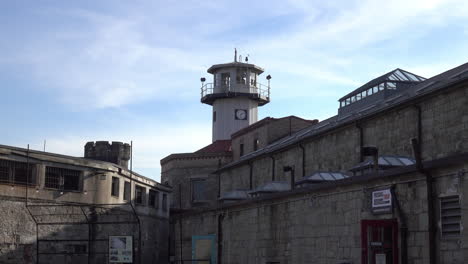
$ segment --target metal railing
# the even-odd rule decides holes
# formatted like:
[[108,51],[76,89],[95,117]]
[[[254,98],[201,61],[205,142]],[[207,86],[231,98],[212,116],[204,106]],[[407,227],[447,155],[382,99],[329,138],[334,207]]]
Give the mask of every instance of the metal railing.
[[269,99],[270,95],[270,88],[269,86],[258,83],[256,85],[242,84],[232,85],[234,86],[228,85],[220,85],[216,86],[212,83],[205,83],[201,88],[201,96],[202,98],[206,96],[211,94],[224,93],[243,93],[258,94],[259,98]]

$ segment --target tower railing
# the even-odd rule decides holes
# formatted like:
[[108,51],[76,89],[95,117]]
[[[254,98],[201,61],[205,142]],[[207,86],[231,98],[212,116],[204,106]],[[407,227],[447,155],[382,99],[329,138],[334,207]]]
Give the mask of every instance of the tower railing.
[[268,85],[264,85],[256,82],[256,85],[250,84],[243,84],[239,85],[239,84],[231,86],[232,85],[220,85],[216,86],[212,83],[205,83],[201,88],[201,98],[213,94],[219,94],[240,93],[257,94],[261,98],[269,99],[270,95],[270,88]]

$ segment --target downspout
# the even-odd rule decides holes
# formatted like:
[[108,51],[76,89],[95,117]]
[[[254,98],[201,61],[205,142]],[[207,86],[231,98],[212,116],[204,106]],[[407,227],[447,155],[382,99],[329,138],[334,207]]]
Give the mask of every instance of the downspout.
[[224,217],[224,213],[222,213],[218,215],[218,228],[217,247],[217,263],[220,264],[222,263],[222,250],[223,244],[222,246],[223,236],[223,229],[222,224]]
[[253,165],[251,161],[248,163],[249,167],[249,189],[252,190],[253,186]]
[[433,192],[433,178],[431,172],[423,168],[422,161],[422,111],[420,105],[413,105],[417,110],[417,139],[412,139],[411,141],[418,171],[424,175],[426,180],[426,189],[428,209],[428,226],[429,238],[428,242],[429,246],[429,264],[436,264],[436,233],[434,209]]
[[360,156],[360,160],[358,161],[363,162],[364,160],[364,156],[362,152],[362,149],[364,145],[364,140],[363,129],[360,123],[356,123],[356,127],[359,131],[359,142]]
[[[182,264],[183,262],[183,244],[182,237],[183,239],[182,230],[182,217],[179,217],[179,240],[180,252],[179,259]],[[179,207],[181,211],[182,209],[182,191],[181,184],[179,184]]]
[[301,144],[299,144],[299,147],[302,151],[302,177],[305,177],[306,173],[305,175],[305,165],[306,155],[304,146]]
[[269,157],[272,159],[272,176],[271,174],[272,178],[272,181],[276,180],[275,179],[275,159],[273,155]]
[[[217,176],[218,180],[218,191],[217,198],[221,197],[220,196],[221,188],[221,173],[218,172],[217,174],[218,178]],[[218,159],[218,170],[220,169],[222,164],[221,159]]]
[[400,219],[400,225],[401,247],[401,258],[402,264],[407,264],[408,262],[408,256],[407,251],[408,253],[407,236],[408,230],[407,223],[407,219],[405,214],[401,208],[400,205],[399,201],[395,193],[395,185],[393,185],[390,189],[392,197],[392,199],[394,203]]

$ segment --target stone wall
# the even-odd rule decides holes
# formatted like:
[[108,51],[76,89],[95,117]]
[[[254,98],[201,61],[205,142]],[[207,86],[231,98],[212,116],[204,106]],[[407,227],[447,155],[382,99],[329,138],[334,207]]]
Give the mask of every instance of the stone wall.
[[218,196],[219,185],[218,177],[212,173],[219,168],[219,166],[231,161],[231,156],[224,153],[199,153],[192,153],[188,154],[178,154],[178,157],[169,158],[167,161],[161,162],[162,166],[161,181],[174,188],[174,192],[171,198],[171,208],[183,208],[187,209],[192,207],[192,200],[191,179],[206,179],[206,193],[207,201],[201,206],[208,206],[216,203]]
[[[422,156],[425,161],[457,153],[468,152],[468,89],[465,85],[432,97],[428,97],[424,101],[389,111],[380,113],[370,118],[358,120],[356,123],[350,124],[303,141],[277,152],[249,160],[253,167],[253,189],[271,178],[271,157],[275,157],[275,180],[287,180],[287,176],[282,172],[284,166],[294,166],[296,171],[296,181],[302,174],[302,167],[305,167],[305,176],[317,171],[337,171],[346,172],[360,162],[361,133],[359,127],[362,127],[362,145],[366,146],[370,145],[378,147],[380,155],[391,155],[413,157],[411,138],[418,138],[418,110],[417,105],[421,107]],[[221,182],[221,186],[246,186],[239,182],[245,178],[246,169],[238,166],[230,168],[221,172],[222,180],[230,183]],[[302,145],[305,150],[305,164],[302,163],[302,152],[298,145]],[[243,175],[240,177],[226,177],[227,174],[232,175]],[[223,189],[222,192],[231,190]]]
[[[110,235],[129,235],[134,237],[134,248],[137,248],[139,233],[137,219],[128,205],[114,207],[66,206],[56,204],[45,201],[29,200],[29,213],[24,199],[4,196],[0,196],[0,203],[0,238],[0,263],[36,263],[37,244],[36,229],[39,240],[39,252],[49,254],[39,254],[39,263],[88,263],[88,254],[90,263],[108,263],[108,240]],[[141,263],[166,263],[168,259],[168,219],[146,215],[139,215],[142,239],[141,244]],[[137,261],[140,253],[136,249],[133,253]],[[88,226],[87,221],[96,223]],[[88,247],[88,238],[92,239]],[[59,223],[76,223],[74,224],[57,224]],[[35,219],[39,224],[36,228]],[[88,220],[84,217],[86,213]]]
[[[428,245],[428,207],[426,197],[426,182],[424,176],[416,172],[398,176],[374,178],[368,181],[315,190],[287,196],[222,208],[184,216],[181,221],[183,233],[183,259],[191,259],[191,235],[220,235],[218,228],[218,217],[222,215],[221,228],[222,242],[220,263],[331,263],[361,263],[361,220],[396,219],[401,227],[401,214],[394,208],[392,213],[375,215],[371,211],[371,191],[384,187],[395,186],[395,192],[403,213],[407,219],[408,233],[408,263],[428,263],[429,254]],[[466,202],[467,180],[468,174],[459,173],[468,168],[468,163],[434,170],[433,175],[435,179],[434,203],[437,207],[439,197],[449,194],[459,194],[462,198],[462,222],[464,226],[468,223],[468,206]],[[467,232],[463,230],[459,236],[448,238],[442,238],[439,233],[437,240],[437,257],[440,263],[463,263],[468,253],[464,246],[468,241]],[[176,235],[176,252],[180,252],[180,241]],[[437,209],[435,219],[441,220]],[[180,223],[179,217],[176,221],[176,228]],[[397,240],[401,242],[400,233]]]

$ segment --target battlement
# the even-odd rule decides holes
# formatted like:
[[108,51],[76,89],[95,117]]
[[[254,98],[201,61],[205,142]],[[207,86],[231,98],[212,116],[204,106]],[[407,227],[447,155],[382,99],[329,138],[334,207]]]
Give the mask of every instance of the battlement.
[[131,148],[129,144],[120,142],[113,141],[110,143],[107,141],[98,141],[94,142],[90,141],[92,142],[87,142],[84,148],[84,157],[90,159],[111,162],[126,168],[128,168],[128,162],[130,158]]

